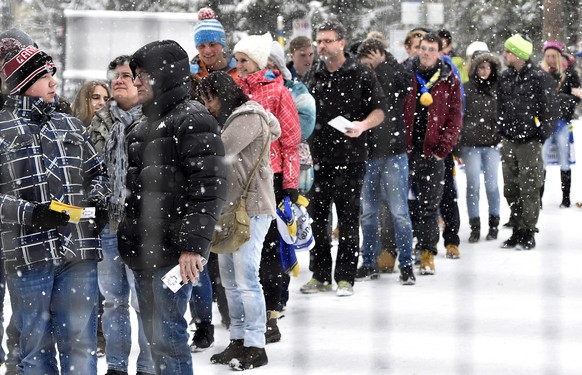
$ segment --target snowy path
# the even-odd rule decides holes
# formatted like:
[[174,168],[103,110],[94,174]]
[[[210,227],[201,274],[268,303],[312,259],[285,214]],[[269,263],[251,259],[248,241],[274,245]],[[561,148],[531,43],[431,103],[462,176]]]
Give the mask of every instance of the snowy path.
[[[252,374],[318,374],[505,374],[581,374],[579,356],[582,351],[582,239],[580,223],[582,209],[575,207],[568,209],[558,208],[561,199],[559,167],[548,168],[543,210],[538,225],[540,232],[536,237],[537,247],[532,251],[503,250],[498,245],[512,234],[506,229],[501,230],[497,241],[467,244],[469,230],[464,194],[464,172],[458,170],[459,206],[461,213],[461,260],[445,260],[441,242],[434,276],[417,276],[417,286],[400,286],[397,274],[383,274],[380,280],[356,283],[353,297],[336,297],[334,293],[304,296],[297,289],[312,276],[308,270],[308,253],[298,254],[302,270],[298,279],[292,279],[290,302],[279,325],[283,335],[283,341],[266,346],[270,365],[253,370]],[[229,367],[209,364],[209,356],[224,349],[228,342],[228,332],[217,324],[215,346],[205,352],[193,354],[195,375],[229,374]],[[582,201],[582,167],[573,166],[572,202]],[[574,126],[578,143],[582,144],[582,120]],[[508,219],[508,208],[502,197],[502,223]],[[99,359],[99,375],[106,372],[105,359]],[[582,160],[582,146],[578,146],[577,156]],[[135,363],[130,366],[130,374],[135,374]],[[481,212],[487,212],[484,198]],[[215,322],[219,316],[215,308]],[[135,361],[135,347],[131,358]]]

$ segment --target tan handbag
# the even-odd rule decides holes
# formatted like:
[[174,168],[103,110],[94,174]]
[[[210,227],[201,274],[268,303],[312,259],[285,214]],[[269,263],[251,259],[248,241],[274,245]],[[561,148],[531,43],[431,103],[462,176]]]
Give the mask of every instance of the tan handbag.
[[267,138],[260,157],[255,165],[251,174],[247,182],[242,196],[235,205],[222,214],[216,224],[216,229],[213,234],[213,238],[211,244],[211,251],[218,254],[232,253],[236,251],[246,242],[250,239],[250,218],[246,210],[246,202],[249,186],[259,166],[261,161],[265,155],[269,144],[270,134],[270,129],[267,124]]

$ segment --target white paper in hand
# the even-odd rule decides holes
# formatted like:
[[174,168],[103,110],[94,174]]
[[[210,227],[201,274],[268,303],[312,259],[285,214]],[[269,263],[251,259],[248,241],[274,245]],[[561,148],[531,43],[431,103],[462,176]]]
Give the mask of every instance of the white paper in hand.
[[338,116],[327,123],[339,131],[345,134],[347,130],[353,128],[354,124],[343,116]]
[[[180,265],[178,264],[162,277],[161,279],[167,287],[175,293],[184,285],[182,281],[182,277],[180,273]],[[205,258],[201,258],[202,265],[204,266],[207,264],[207,260]],[[198,278],[191,283],[195,287],[198,283]]]

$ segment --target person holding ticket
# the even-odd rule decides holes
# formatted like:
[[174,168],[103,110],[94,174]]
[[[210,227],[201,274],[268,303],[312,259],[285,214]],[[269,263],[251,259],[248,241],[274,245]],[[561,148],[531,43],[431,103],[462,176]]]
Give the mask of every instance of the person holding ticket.
[[[80,374],[97,375],[97,310],[98,296],[97,263],[101,258],[100,222],[94,215],[106,206],[109,193],[109,182],[102,159],[97,154],[82,122],[74,117],[55,111],[58,106],[55,93],[57,82],[53,76],[56,69],[51,57],[33,46],[23,46],[13,38],[0,39],[1,80],[9,94],[0,116],[0,214],[2,250],[13,317],[20,335],[19,344],[19,369],[24,374],[69,373],[71,368]],[[87,205],[93,206],[97,210],[82,210]],[[57,349],[59,354],[58,361],[61,371],[57,367]]]
[[[367,157],[367,130],[379,125],[384,119],[386,100],[380,85],[373,71],[346,54],[345,29],[340,23],[326,22],[317,28],[316,38],[317,50],[320,60],[311,79],[307,85],[317,104],[315,130],[309,142],[315,166],[315,182],[310,194],[310,214],[314,221],[312,228],[316,244],[312,252],[312,259],[310,267],[314,277],[300,289],[304,293],[314,293],[332,290],[332,282],[334,278],[338,285],[336,292],[339,296],[352,296],[359,251],[359,234],[360,198]],[[332,204],[336,204],[340,236],[335,271],[332,280],[331,233],[330,211]]]

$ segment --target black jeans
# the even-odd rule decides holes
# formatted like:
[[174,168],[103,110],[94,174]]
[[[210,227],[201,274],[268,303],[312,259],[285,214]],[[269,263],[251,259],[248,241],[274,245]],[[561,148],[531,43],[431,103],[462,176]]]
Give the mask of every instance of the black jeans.
[[[279,233],[277,227],[276,220],[273,220],[265,237],[261,256],[260,269],[260,279],[263,289],[267,311],[281,311],[282,307],[281,305],[282,285],[283,280],[281,275],[283,274],[280,255],[279,240]],[[283,198],[283,177],[281,173],[276,173],[274,176],[274,189],[277,205]]]
[[440,213],[443,218],[445,225],[443,233],[443,238],[445,247],[448,245],[460,245],[460,240],[458,235],[460,226],[460,217],[457,200],[458,198],[457,190],[454,177],[454,160],[451,152],[444,160],[444,165],[445,169],[444,174],[444,188],[440,205]]
[[438,225],[438,210],[443,192],[444,174],[444,161],[431,157],[426,158],[422,154],[413,152],[409,156],[409,183],[416,197],[411,203],[410,207],[414,233],[417,238],[416,248],[420,250],[427,250],[437,255],[437,244],[439,239],[440,233]]
[[344,165],[326,164],[321,164],[315,167],[315,183],[309,194],[310,202],[308,208],[313,221],[312,228],[316,246],[311,250],[310,267],[314,278],[321,282],[332,282],[331,229],[330,212],[333,203],[336,207],[340,235],[334,275],[335,282],[346,281],[353,285],[357,266],[359,250],[359,232],[360,198],[365,170],[365,163],[353,163]]

